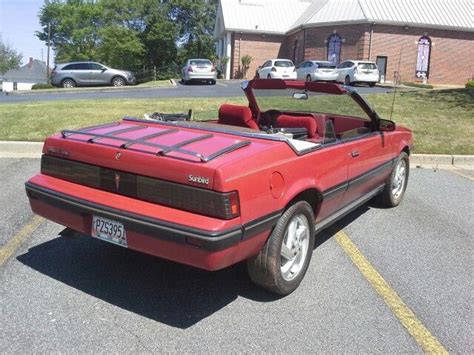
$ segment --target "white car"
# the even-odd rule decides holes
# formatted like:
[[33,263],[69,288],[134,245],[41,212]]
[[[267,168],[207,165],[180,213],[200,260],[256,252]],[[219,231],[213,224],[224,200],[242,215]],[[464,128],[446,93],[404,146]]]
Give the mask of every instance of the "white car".
[[216,84],[217,74],[215,67],[209,59],[188,59],[185,64],[181,71],[181,78],[183,83],[186,84],[191,81],[195,80],[204,81],[209,83],[213,85]]
[[357,61],[349,60],[343,62],[339,64],[336,68],[338,72],[338,77],[337,81],[345,84],[350,85],[354,83],[367,83],[371,87],[375,86],[375,85],[379,80],[379,71],[376,64],[374,62],[362,61]]
[[335,67],[331,62],[325,61],[321,61],[309,60],[301,63],[296,67],[297,77],[298,80],[315,81],[336,81],[338,77],[338,72]]
[[256,76],[257,78],[276,79],[291,79],[296,80],[297,76],[295,66],[291,60],[283,59],[271,59],[266,61],[262,66],[258,68]]

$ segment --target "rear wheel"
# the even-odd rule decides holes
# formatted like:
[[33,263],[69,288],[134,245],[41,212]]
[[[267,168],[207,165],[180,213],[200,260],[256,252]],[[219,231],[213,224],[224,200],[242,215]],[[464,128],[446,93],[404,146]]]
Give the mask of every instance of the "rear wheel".
[[61,82],[61,86],[64,88],[74,88],[76,86],[76,82],[74,80],[70,79],[65,79]]
[[124,78],[120,77],[114,77],[112,80],[111,84],[116,87],[125,86],[126,83]]
[[398,158],[386,183],[383,190],[380,195],[380,200],[384,207],[394,207],[398,205],[403,198],[407,185],[409,173],[409,161],[408,156],[406,152],[402,152]]
[[258,72],[257,72],[255,77],[256,79],[260,79],[260,76]]
[[269,73],[267,76],[267,79],[272,79],[271,75]]
[[306,81],[309,82],[313,81],[312,80],[311,77],[312,76],[308,74],[306,77]]
[[216,84],[216,80],[211,80],[209,81],[210,85],[215,85]]
[[289,294],[295,290],[301,282],[307,270],[312,254],[314,243],[314,215],[311,206],[305,201],[299,201],[288,208],[280,218],[266,243],[257,256],[250,258],[247,262],[248,273],[252,281],[258,285],[271,292],[283,295]]
[[346,76],[344,82],[345,85],[350,85],[351,84],[350,77],[348,76]]
[[372,82],[367,84],[369,84],[369,87],[375,87],[376,83]]

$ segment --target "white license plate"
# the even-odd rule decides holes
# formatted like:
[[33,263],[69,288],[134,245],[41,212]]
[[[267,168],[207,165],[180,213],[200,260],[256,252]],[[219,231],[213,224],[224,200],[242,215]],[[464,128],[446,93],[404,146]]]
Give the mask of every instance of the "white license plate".
[[126,231],[122,223],[99,216],[94,215],[92,222],[91,234],[93,237],[101,239],[124,247],[127,247]]

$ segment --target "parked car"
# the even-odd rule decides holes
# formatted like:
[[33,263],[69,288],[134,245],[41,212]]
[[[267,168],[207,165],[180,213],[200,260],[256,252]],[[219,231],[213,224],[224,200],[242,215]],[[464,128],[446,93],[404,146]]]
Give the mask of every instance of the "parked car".
[[59,64],[56,65],[51,73],[51,81],[52,85],[65,88],[72,88],[78,86],[85,86],[108,85],[118,86],[133,85],[136,83],[135,75],[129,71],[113,69],[97,62],[83,61],[85,62],[74,62]]
[[291,60],[283,59],[270,59],[265,62],[262,66],[258,68],[256,75],[257,78],[268,79],[297,79],[295,66]]
[[319,61],[309,60],[299,64],[296,68],[297,76],[297,80],[316,81],[336,81],[338,77],[338,73],[334,66],[331,62],[325,61]]
[[379,72],[376,64],[372,62],[362,61],[355,61],[350,60],[342,62],[336,68],[338,72],[338,77],[337,81],[349,85],[356,83],[367,83],[371,87],[375,86],[375,85],[379,80]]
[[248,105],[223,104],[219,109],[217,120],[202,121],[125,118],[120,121],[76,130],[65,130],[46,139],[41,160],[41,171],[26,183],[26,190],[33,212],[83,234],[85,238],[97,238],[117,245],[208,270],[217,270],[245,260],[251,280],[269,291],[283,295],[289,294],[299,286],[309,265],[315,242],[315,235],[362,204],[377,196],[383,206],[394,207],[402,201],[408,181],[409,157],[413,142],[411,131],[379,116],[354,89],[331,83],[256,79],[243,82],[242,87],[248,99]]
[[186,84],[192,81],[203,81],[209,83],[213,85],[216,84],[217,74],[215,67],[209,59],[188,59],[183,67],[181,71],[181,79],[184,84]]

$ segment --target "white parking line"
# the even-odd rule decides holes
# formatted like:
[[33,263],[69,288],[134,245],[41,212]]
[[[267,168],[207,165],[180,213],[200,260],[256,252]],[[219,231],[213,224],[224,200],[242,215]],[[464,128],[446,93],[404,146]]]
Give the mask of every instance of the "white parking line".
[[227,87],[229,85],[226,85],[218,82],[215,84]]

